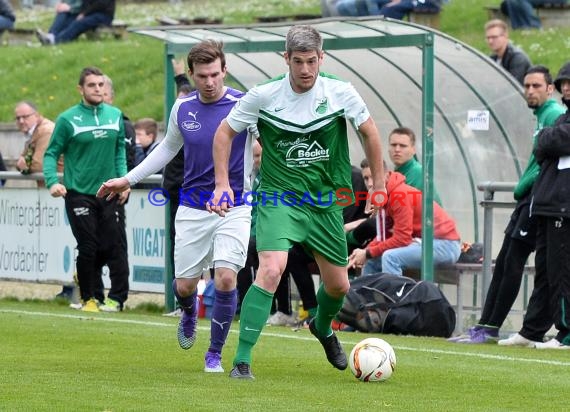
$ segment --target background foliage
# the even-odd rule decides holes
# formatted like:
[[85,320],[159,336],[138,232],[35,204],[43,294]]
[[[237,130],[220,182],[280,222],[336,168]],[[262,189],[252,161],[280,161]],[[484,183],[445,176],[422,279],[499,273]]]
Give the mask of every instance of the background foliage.
[[[116,91],[116,105],[120,107],[133,119],[149,116],[163,121],[163,44],[159,41],[130,33],[126,40],[118,41],[111,38],[98,41],[81,40],[73,43],[43,48],[35,41],[25,44],[0,47],[2,84],[0,88],[0,122],[13,122],[13,106],[18,100],[29,99],[37,102],[44,114],[53,119],[62,111],[80,99],[75,89],[79,72],[86,65],[97,65],[114,79]],[[320,13],[320,0],[213,0],[185,1],[173,5],[165,1],[137,3],[131,2],[119,2],[116,18],[129,23],[131,27],[141,27],[158,24],[156,18],[161,16],[193,18],[197,17],[222,18],[225,24],[253,23],[256,17]],[[488,17],[484,6],[498,4],[501,0],[453,0],[445,6],[441,16],[441,31],[478,49],[484,53],[488,53],[482,28]],[[570,28],[533,31],[516,31],[511,33],[511,38],[529,54],[533,62],[547,65],[555,73],[570,55]],[[53,9],[18,10],[17,26],[24,28],[42,27],[46,31],[53,19]]]

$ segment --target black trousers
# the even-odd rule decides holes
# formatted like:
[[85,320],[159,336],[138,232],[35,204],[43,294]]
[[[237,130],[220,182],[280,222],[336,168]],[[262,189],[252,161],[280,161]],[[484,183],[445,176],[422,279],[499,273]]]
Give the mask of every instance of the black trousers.
[[502,326],[512,307],[519,292],[525,264],[529,256],[535,248],[537,226],[535,217],[530,217],[528,198],[518,202],[516,207],[511,215],[509,224],[505,230],[505,237],[501,248],[496,258],[495,266],[479,324],[493,326],[498,328]]
[[116,201],[109,202],[92,195],[82,194],[69,190],[65,198],[65,206],[71,229],[77,244],[77,257],[76,266],[81,298],[83,302],[92,298],[101,300],[101,267],[106,262],[110,270],[111,289],[108,296],[122,304],[127,300],[129,286],[128,282],[129,274],[126,243],[124,207],[119,208]]
[[570,346],[570,219],[557,217],[538,216],[535,284],[520,334],[531,340],[541,341],[553,322],[558,332],[556,339]]
[[240,308],[245,295],[255,279],[255,274],[258,268],[259,264],[258,256],[256,248],[256,240],[255,236],[250,236],[248,247],[246,262],[244,267],[237,274],[238,305]]
[[[120,303],[122,308],[124,303],[128,298],[129,285],[128,244],[127,242],[125,205],[116,204],[116,214],[118,225],[118,235],[108,236],[104,235],[101,240],[101,246],[97,254],[97,264],[100,272],[105,263],[108,267],[111,286],[108,295],[108,297]],[[104,298],[104,289],[101,276],[99,288],[95,290],[95,298],[103,302]]]
[[508,315],[514,303],[519,292],[525,264],[534,247],[517,239],[513,239],[510,235],[506,235],[499,253],[496,258],[495,267],[489,289],[487,293],[483,310],[479,323],[481,325],[488,325],[500,328]]

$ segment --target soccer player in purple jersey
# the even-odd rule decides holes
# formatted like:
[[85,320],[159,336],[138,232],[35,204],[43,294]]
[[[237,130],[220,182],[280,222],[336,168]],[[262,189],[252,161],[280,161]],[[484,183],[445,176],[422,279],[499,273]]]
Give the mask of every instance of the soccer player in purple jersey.
[[251,206],[242,201],[242,194],[250,191],[249,177],[252,167],[252,138],[244,131],[233,140],[229,162],[230,185],[236,196],[235,208],[224,218],[206,211],[206,203],[210,198],[214,189],[214,167],[212,155],[213,138],[217,127],[244,93],[223,85],[227,70],[221,41],[205,40],[192,47],[188,55],[189,74],[197,90],[177,100],[172,108],[165,138],[155,150],[138,166],[122,178],[110,179],[101,186],[97,196],[111,198],[163,167],[174,157],[183,145],[184,151],[184,181],[180,194],[180,203],[175,220],[175,279],[173,283],[174,294],[183,310],[177,333],[179,345],[184,349],[192,347],[196,338],[197,314],[197,285],[203,272],[211,267],[215,267],[215,302],[212,313],[210,345],[205,357],[205,372],[222,372],[221,355],[237,306],[237,273],[245,264],[250,231]]

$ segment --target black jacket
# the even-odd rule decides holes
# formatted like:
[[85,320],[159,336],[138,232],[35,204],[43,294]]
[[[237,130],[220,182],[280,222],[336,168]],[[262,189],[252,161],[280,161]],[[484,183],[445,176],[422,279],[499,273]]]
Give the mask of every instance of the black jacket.
[[[531,206],[531,214],[536,215],[558,217],[570,217],[570,101],[563,99],[563,103],[569,108],[557,121],[553,127],[544,127],[538,135],[534,154],[540,166],[540,173],[533,187],[533,194]],[[562,67],[555,81],[556,88],[560,91],[560,83],[563,79],[570,80],[570,61]]]
[[[524,77],[526,73],[531,66],[530,58],[520,49],[509,43],[501,60],[501,66],[513,76],[522,85],[524,81]],[[497,62],[499,58],[495,53],[489,57],[496,62]]]
[[109,16],[114,17],[116,0],[84,0],[79,14],[87,15],[95,13],[102,13]]

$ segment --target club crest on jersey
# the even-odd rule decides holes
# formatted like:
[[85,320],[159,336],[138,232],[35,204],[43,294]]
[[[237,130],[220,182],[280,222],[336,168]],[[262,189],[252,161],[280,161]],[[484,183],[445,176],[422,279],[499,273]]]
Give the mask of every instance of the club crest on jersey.
[[186,130],[192,132],[197,131],[201,129],[201,124],[197,121],[197,117],[198,111],[194,112],[196,113],[189,112],[187,113],[189,117],[193,118],[193,120],[186,120],[182,122],[181,126]]
[[317,142],[315,141],[310,144],[302,143],[293,146],[286,152],[286,159],[287,167],[307,167],[313,163],[320,161],[329,161],[329,148],[325,149]]
[[316,113],[320,114],[324,114],[327,112],[328,106],[328,102],[326,96],[325,98],[319,99],[317,103]]

